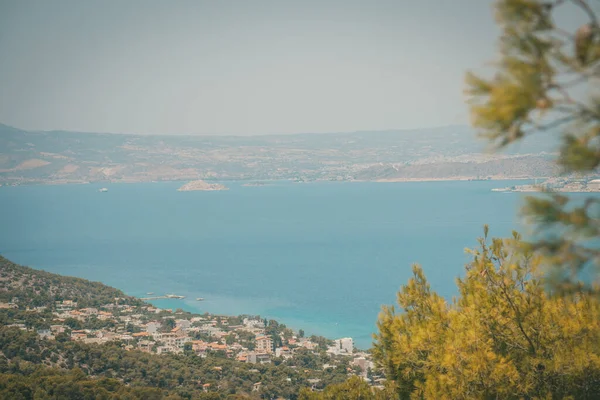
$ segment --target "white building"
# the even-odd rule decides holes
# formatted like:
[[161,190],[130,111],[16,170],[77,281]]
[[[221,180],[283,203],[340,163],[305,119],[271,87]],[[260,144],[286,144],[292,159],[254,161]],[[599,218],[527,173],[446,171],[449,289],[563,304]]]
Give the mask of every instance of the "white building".
[[161,323],[159,322],[149,322],[146,326],[146,332],[153,334],[157,332],[160,328],[161,327]]
[[189,320],[183,319],[181,319],[176,321],[176,326],[182,329],[182,330],[186,330],[190,328],[191,327],[191,323]]
[[291,358],[293,355],[292,351],[286,346],[282,346],[284,347],[279,347],[275,349],[275,355],[276,357]]
[[354,349],[353,342],[353,338],[341,338],[335,340],[333,345],[328,348],[327,353],[334,355],[351,355]]
[[270,354],[264,353],[249,352],[247,356],[246,362],[255,364],[257,363],[264,364],[269,363],[271,362],[270,358]]
[[264,324],[263,320],[258,319],[245,318],[243,319],[243,323],[246,327],[253,328],[264,328]]
[[587,187],[589,190],[593,190],[600,191],[600,179],[595,179],[588,182],[587,183]]
[[186,336],[182,336],[177,333],[164,333],[160,334],[155,334],[154,337],[155,340],[160,342],[166,347],[175,349],[175,348],[179,349],[183,349],[185,343],[191,342],[191,338]]

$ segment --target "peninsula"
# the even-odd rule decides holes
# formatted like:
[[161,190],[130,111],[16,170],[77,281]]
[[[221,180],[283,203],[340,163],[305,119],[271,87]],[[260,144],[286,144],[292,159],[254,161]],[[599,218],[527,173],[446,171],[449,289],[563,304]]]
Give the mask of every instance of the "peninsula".
[[202,180],[195,180],[197,181],[192,181],[180,187],[177,191],[212,191],[229,190],[226,186],[220,184],[214,183],[208,183]]

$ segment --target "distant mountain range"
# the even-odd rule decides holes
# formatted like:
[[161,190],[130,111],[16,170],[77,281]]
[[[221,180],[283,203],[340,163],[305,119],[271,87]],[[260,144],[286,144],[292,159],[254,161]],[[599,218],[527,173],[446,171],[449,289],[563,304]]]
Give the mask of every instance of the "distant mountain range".
[[499,154],[484,153],[484,141],[477,139],[471,127],[459,126],[412,130],[369,131],[338,133],[249,136],[207,136],[141,135],[71,132],[65,131],[27,131],[0,124],[0,184],[11,185],[48,183],[135,182],[169,180],[270,180],[289,179],[303,181],[326,180],[372,180],[487,179],[536,177],[551,176],[557,173],[553,161],[556,142],[552,140],[530,140]]

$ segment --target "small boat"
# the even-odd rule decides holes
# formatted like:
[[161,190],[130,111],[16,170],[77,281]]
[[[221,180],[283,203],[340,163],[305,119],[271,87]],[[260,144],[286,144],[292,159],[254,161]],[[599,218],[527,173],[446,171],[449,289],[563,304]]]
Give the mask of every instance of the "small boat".
[[195,299],[198,301],[203,301],[204,299],[205,298],[199,297]]
[[106,188],[103,188],[99,189],[99,192],[108,192],[108,189]]
[[155,293],[153,292],[148,292],[145,294],[149,295],[153,295]]

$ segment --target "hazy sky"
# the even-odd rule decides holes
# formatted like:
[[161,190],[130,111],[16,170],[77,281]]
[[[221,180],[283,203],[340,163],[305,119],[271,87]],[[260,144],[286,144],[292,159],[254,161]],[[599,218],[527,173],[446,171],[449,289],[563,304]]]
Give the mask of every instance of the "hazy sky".
[[462,91],[465,70],[481,66],[494,56],[496,32],[489,0],[283,1],[253,1],[53,0],[0,0],[0,122],[26,129],[59,129],[103,132],[233,134],[320,132],[425,127],[469,122]]

